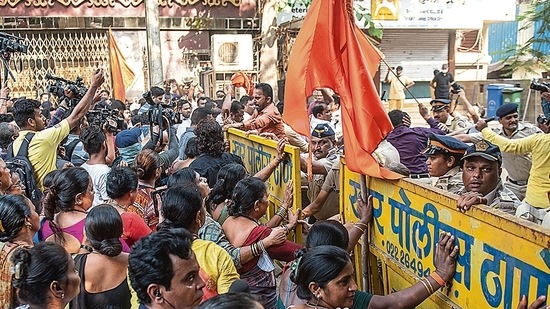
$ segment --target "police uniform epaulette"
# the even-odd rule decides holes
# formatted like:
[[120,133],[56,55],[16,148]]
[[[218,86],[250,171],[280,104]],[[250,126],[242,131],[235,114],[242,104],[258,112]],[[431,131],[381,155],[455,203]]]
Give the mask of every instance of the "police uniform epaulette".
[[500,199],[503,201],[510,202],[514,201],[513,200],[508,194],[504,192],[500,192],[499,195],[500,195]]

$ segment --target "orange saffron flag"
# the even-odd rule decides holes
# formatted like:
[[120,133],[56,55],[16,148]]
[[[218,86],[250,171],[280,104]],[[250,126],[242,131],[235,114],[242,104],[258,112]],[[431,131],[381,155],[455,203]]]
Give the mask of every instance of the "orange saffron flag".
[[352,0],[313,0],[292,49],[289,60],[285,91],[285,104],[283,117],[287,124],[300,134],[310,137],[310,128],[305,99],[317,88],[324,87],[330,88],[340,95],[345,154],[348,167],[353,171],[374,177],[393,179],[400,177],[396,174],[381,168],[371,154],[385,137],[393,128],[376,90],[371,72],[375,73],[383,56],[372,44],[355,23],[352,10]]
[[113,86],[112,97],[121,101],[125,103],[126,95],[126,88],[130,86],[135,78],[135,74],[128,65],[125,58],[120,50],[116,41],[114,37],[111,29],[109,29],[109,49],[111,69],[111,75]]

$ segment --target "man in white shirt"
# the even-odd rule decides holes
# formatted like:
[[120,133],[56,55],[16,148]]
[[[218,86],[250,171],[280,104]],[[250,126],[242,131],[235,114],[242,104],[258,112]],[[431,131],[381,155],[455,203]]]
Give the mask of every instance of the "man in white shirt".
[[310,127],[312,131],[320,124],[328,124],[334,132],[334,129],[335,131],[334,125],[332,122],[332,112],[328,105],[324,103],[319,103],[313,108],[310,123]]
[[90,126],[83,129],[80,135],[80,139],[84,146],[85,151],[89,154],[90,158],[84,164],[80,165],[89,173],[92,180],[94,191],[94,200],[92,206],[96,206],[110,201],[106,189],[106,178],[111,169],[106,163],[106,159],[110,149],[114,154],[114,138],[112,133],[107,131],[103,132],[98,126]]
[[189,101],[185,100],[178,100],[178,103],[179,111],[181,115],[181,123],[178,125],[177,130],[176,136],[178,137],[178,140],[181,139],[182,134],[185,132],[188,127],[190,127],[191,123],[192,104]]

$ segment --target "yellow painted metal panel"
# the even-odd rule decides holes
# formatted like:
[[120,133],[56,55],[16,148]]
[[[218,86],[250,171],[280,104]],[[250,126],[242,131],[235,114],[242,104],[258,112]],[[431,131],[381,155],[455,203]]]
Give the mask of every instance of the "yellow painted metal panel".
[[[457,271],[450,289],[436,293],[431,299],[423,303],[419,308],[515,308],[521,296],[525,294],[532,300],[539,295],[550,295],[550,236],[548,230],[479,204],[464,215],[456,210],[456,196],[409,180],[389,181],[367,177],[367,185],[370,194],[374,196],[374,222],[370,232],[370,252],[381,258],[384,279],[387,284],[385,293],[408,287],[419,278],[427,275],[434,270],[433,253],[439,234],[443,231],[451,232],[457,239],[460,251],[457,263]],[[346,222],[353,222],[357,220],[352,202],[359,196],[359,175],[348,170],[342,159],[341,174],[341,196],[343,216]]]
[[[255,135],[248,135],[244,132],[233,128],[228,130],[227,137],[230,143],[230,152],[242,158],[249,175],[254,175],[270,163],[270,162],[277,154],[277,142]],[[289,160],[280,164],[267,181],[268,189],[270,195],[269,199],[271,204],[266,215],[267,219],[271,218],[277,210],[274,208],[279,206],[283,199],[287,184],[293,179],[293,194],[294,198],[293,205],[294,212],[301,207],[300,158],[300,152],[298,148],[290,145],[285,145],[285,151],[289,156]],[[299,243],[302,241],[301,232],[298,226],[295,241]]]

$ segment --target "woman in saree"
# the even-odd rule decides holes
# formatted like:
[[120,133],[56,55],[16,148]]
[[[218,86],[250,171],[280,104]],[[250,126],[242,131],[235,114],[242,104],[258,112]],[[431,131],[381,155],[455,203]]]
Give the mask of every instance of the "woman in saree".
[[[301,245],[288,241],[266,248],[262,241],[271,233],[272,228],[260,224],[258,220],[265,215],[268,205],[268,192],[265,184],[262,180],[252,177],[247,177],[237,183],[229,208],[229,216],[222,227],[228,239],[235,247],[239,247],[252,245],[252,250],[260,253],[251,260],[243,264],[239,271],[241,278],[249,283],[251,294],[256,295],[267,309],[276,308],[276,285],[274,273],[274,267],[272,259],[288,262],[294,259],[295,252],[301,249]],[[298,215],[289,214],[289,223],[282,226],[287,233],[296,227]]]

